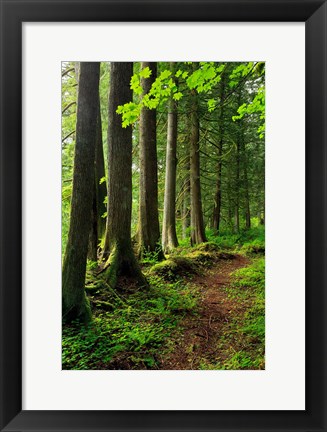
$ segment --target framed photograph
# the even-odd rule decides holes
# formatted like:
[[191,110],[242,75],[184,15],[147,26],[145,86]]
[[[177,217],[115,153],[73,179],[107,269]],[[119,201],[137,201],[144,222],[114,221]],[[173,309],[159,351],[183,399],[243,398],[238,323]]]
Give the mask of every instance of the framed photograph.
[[325,1],[140,1],[1,1],[1,10],[1,395],[0,426],[3,431],[47,430],[164,431],[326,430],[326,160],[326,29],[327,7]]

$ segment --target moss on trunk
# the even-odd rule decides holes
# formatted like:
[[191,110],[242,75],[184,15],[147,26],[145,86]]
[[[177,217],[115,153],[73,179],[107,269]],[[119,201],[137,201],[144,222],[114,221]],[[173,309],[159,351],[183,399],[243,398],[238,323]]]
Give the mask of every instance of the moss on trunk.
[[130,81],[133,71],[133,64],[128,62],[113,62],[111,65],[108,120],[109,124],[108,133],[108,210],[105,241],[103,256],[107,267],[104,274],[105,281],[113,288],[117,285],[117,281],[120,276],[132,277],[138,285],[146,285],[146,280],[134,255],[131,240],[132,185],[132,127],[122,128],[121,119],[116,112],[116,107],[132,100],[132,92],[130,88]]
[[80,66],[80,74],[78,94],[76,137],[74,164],[73,185],[71,207],[70,224],[68,238],[63,265],[62,278],[62,318],[64,322],[76,320],[87,322],[91,317],[90,306],[85,294],[85,284],[86,264],[91,224],[91,214],[94,191],[94,168],[96,128],[99,90],[99,83],[100,63],[82,62]]

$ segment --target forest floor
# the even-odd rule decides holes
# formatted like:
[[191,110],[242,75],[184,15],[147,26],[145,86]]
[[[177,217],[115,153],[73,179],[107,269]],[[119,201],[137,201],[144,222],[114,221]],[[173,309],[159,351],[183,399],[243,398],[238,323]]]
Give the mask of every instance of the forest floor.
[[232,282],[232,273],[237,270],[248,266],[250,262],[249,258],[241,255],[235,255],[231,260],[217,260],[212,267],[203,274],[194,278],[191,283],[198,288],[200,294],[199,309],[197,315],[188,315],[180,322],[178,334],[173,337],[175,347],[167,356],[160,361],[160,369],[167,370],[204,369],[206,364],[214,364],[219,359],[222,363],[226,358],[229,350],[239,351],[239,340],[235,337],[232,344],[227,340],[227,345],[221,342],[226,339],[226,335],[233,331],[230,323],[236,319],[241,321],[248,308],[251,307],[251,298],[241,303],[237,297],[230,296],[228,289]]
[[105,369],[210,370],[265,369],[265,274],[264,239],[258,239],[258,232],[254,231],[253,238],[228,237],[193,247],[182,246],[160,263],[150,256],[143,260],[142,267],[150,285],[148,289],[137,289],[125,279],[121,280],[116,289],[111,291],[92,264],[88,266],[86,290],[93,312],[93,322],[87,327],[75,323],[63,327],[62,351],[62,369],[96,370]]

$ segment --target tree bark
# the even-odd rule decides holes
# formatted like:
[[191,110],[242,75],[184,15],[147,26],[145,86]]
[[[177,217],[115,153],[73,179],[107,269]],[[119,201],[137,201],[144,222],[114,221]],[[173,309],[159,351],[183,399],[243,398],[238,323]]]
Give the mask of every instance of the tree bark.
[[133,63],[129,62],[111,62],[109,101],[108,125],[108,210],[103,258],[106,259],[106,269],[104,275],[108,283],[113,289],[116,285],[120,276],[126,276],[135,280],[138,285],[146,285],[147,283],[142,273],[133,251],[131,241],[132,184],[132,127],[122,128],[121,118],[116,112],[117,106],[132,101],[132,92],[130,88],[130,81],[133,71]]
[[246,152],[246,148],[244,138],[243,122],[242,121],[240,128],[241,126],[241,136],[240,140],[242,148],[243,169],[244,181],[244,187],[245,209],[245,223],[246,229],[250,229],[251,227],[251,222],[250,201],[249,185],[248,176],[248,168],[247,163],[248,165],[248,160]]
[[[97,258],[98,236],[97,215],[97,210],[96,193],[95,186],[93,192],[92,204],[91,217],[91,227],[89,235],[89,242],[87,258],[91,261],[97,262]],[[94,186],[95,184],[96,186],[95,178],[94,181]]]
[[98,246],[105,232],[106,220],[102,217],[107,210],[104,202],[107,195],[107,187],[105,181],[100,184],[100,180],[105,177],[105,173],[102,136],[102,127],[100,105],[100,99],[99,99],[96,140],[96,150],[94,168],[94,190],[92,210],[92,221],[89,242],[88,258],[93,261],[97,261],[98,251]]
[[236,155],[236,169],[235,190],[235,197],[234,218],[234,232],[238,234],[240,226],[239,219],[239,197],[240,177],[240,142],[239,138],[237,142]]
[[[159,260],[164,258],[160,242],[160,234],[158,204],[158,187],[157,164],[156,129],[156,110],[150,110],[147,108],[142,108],[139,126],[139,146],[140,168],[139,216],[138,238],[139,248],[139,256],[142,257],[145,252],[156,252]],[[149,67],[153,74],[148,78],[141,78],[141,84],[144,94],[147,94],[156,78],[157,70],[157,66],[155,62],[141,62],[141,69]]]
[[213,229],[219,234],[220,223],[221,213],[221,201],[222,197],[221,188],[222,162],[223,147],[224,133],[224,110],[225,88],[225,76],[223,73],[221,78],[220,93],[220,101],[221,105],[219,117],[219,125],[218,123],[219,131],[219,137],[217,153],[218,162],[217,163],[217,175],[215,196],[214,200],[213,219]]
[[[171,96],[168,103],[167,137],[166,158],[165,184],[164,199],[163,227],[162,230],[162,245],[165,253],[169,253],[178,246],[178,243],[176,231],[176,210],[175,206],[176,202],[176,178],[177,156],[177,114],[176,103]],[[174,63],[170,63],[170,68],[172,72],[174,69]]]
[[189,165],[189,161],[188,159],[187,170],[187,176],[184,187],[183,194],[182,221],[183,239],[189,237],[190,217],[190,184]]
[[73,184],[70,223],[68,238],[63,264],[62,281],[62,318],[65,323],[73,320],[88,321],[91,317],[90,307],[85,294],[85,277],[89,235],[91,224],[91,214],[94,184],[94,167],[99,85],[100,62],[80,62],[77,115]]
[[102,123],[100,105],[99,103],[98,120],[97,138],[96,157],[96,161],[95,166],[97,186],[96,188],[97,194],[97,217],[98,235],[98,239],[101,240],[105,232],[106,224],[106,218],[103,217],[107,210],[107,206],[105,203],[105,199],[107,196],[107,186],[106,181],[102,181],[103,178],[105,178],[105,167],[103,147],[102,132]]
[[191,206],[191,243],[196,244],[208,241],[206,240],[203,219],[201,192],[200,177],[200,163],[199,140],[199,121],[198,110],[197,95],[193,93],[190,118],[190,184]]

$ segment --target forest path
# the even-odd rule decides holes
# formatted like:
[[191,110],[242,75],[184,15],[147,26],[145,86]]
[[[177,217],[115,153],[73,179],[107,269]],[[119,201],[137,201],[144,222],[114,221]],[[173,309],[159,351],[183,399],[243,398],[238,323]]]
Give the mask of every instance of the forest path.
[[231,273],[250,264],[250,259],[240,255],[235,255],[234,259],[226,260],[219,260],[209,269],[202,275],[195,277],[190,283],[198,287],[201,296],[199,308],[199,313],[184,318],[179,326],[180,331],[174,340],[175,344],[173,351],[167,356],[161,359],[160,369],[167,370],[182,370],[201,369],[201,363],[213,364],[217,362],[217,359],[222,360],[225,358],[224,351],[220,343],[224,333],[230,331],[230,322],[234,317],[238,317],[245,313],[246,307],[236,300],[229,296],[226,290],[231,282]]

